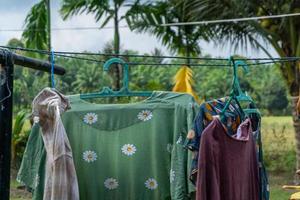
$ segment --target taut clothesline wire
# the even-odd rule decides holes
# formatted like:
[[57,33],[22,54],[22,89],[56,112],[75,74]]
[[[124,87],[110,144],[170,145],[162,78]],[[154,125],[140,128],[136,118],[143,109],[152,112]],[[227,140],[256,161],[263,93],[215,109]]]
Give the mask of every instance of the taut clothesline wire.
[[[111,54],[96,53],[82,52],[75,52],[57,51],[53,51],[54,56],[69,58],[82,60],[97,63],[104,63],[104,60],[94,59],[82,57],[72,56],[73,55],[105,56],[109,57],[116,56],[124,57],[139,58],[162,58],[171,59],[169,58],[178,59],[182,59],[186,60],[188,59],[201,61],[228,61],[228,59],[224,58],[199,57],[192,57],[170,56],[160,56],[144,55],[128,54],[130,55],[122,54],[117,54],[119,55]],[[275,63],[292,62],[299,61],[300,57],[283,57],[281,58],[237,58],[237,60],[252,61],[257,61],[254,63],[248,63],[247,65],[251,66],[256,65],[262,65]],[[186,63],[152,63],[146,62],[148,63],[138,62],[128,62],[129,65],[133,65],[156,66],[179,66],[186,65]],[[31,49],[27,48],[16,47],[4,46],[0,46],[0,48],[3,48],[22,51],[38,53],[38,54],[51,55],[51,52],[46,50]],[[225,67],[230,65],[227,64],[216,64],[194,63],[190,63],[190,66],[221,66]],[[259,61],[265,61],[263,62],[257,62]]]
[[[192,57],[174,56],[158,56],[148,55],[126,54],[117,54],[119,55],[113,54],[94,53],[86,52],[76,52],[58,51],[54,51],[55,54],[64,54],[81,55],[85,55],[104,56],[110,56],[114,57],[115,56],[132,57],[151,58],[165,58],[182,59],[201,60],[221,60],[226,61],[229,59],[223,58],[216,58],[202,57],[204,58]],[[0,48],[5,48],[9,49],[25,51],[32,52],[49,55],[50,53],[49,51],[45,50],[33,49],[17,47],[3,46],[0,45]]]
[[[243,21],[257,20],[264,19],[270,19],[281,18],[299,16],[300,14],[300,13],[290,13],[286,14],[272,15],[263,16],[251,17],[237,18],[231,19],[211,20],[207,20],[192,22],[184,22],[168,23],[155,25],[158,26],[175,26],[196,25],[205,25],[210,24],[231,23],[235,23]],[[101,27],[93,26],[88,26],[86,27],[57,27],[51,28],[51,31],[68,31],[89,30],[93,30],[110,29],[114,29],[114,27],[112,26],[108,26],[100,28]],[[1,30],[0,28],[0,32],[22,32],[26,29],[22,28],[8,28],[6,29],[2,28]],[[32,28],[27,30],[36,31],[45,31],[45,29],[41,28]],[[121,28],[129,28],[129,26],[127,25],[122,25],[118,27]]]
[[266,19],[271,19],[289,17],[300,16],[300,13],[287,13],[289,14],[271,15],[264,16],[250,17],[239,18],[229,19],[211,20],[202,21],[188,22],[183,22],[169,23],[161,24],[161,26],[178,26],[197,25],[204,25],[211,24],[230,23],[234,23],[238,22],[255,20]]
[[[114,27],[113,26],[101,27],[103,28],[92,26],[88,26],[90,27],[57,27],[51,28],[51,31],[72,31],[89,30],[93,30],[110,29],[114,29]],[[0,31],[1,32],[22,32],[26,29],[24,28],[9,28],[5,29],[1,28]],[[32,28],[27,30],[39,32],[37,31],[45,31],[45,29],[41,28]],[[118,28],[129,28],[129,26],[125,25],[121,26]]]
[[[96,53],[86,52],[77,52],[59,51],[54,51],[55,54],[65,54],[82,55],[86,55],[105,56],[115,56],[134,57],[140,57],[159,58],[166,58],[185,59],[205,60],[219,60],[228,61],[228,59],[226,58],[220,58],[200,57],[194,57],[174,56],[160,56],[148,55],[128,54],[117,54],[119,55],[113,54]],[[18,47],[2,46],[0,44],[0,48],[4,48],[17,50],[33,52],[44,54],[50,54],[52,53],[46,50],[33,49],[27,48]],[[300,59],[300,57],[283,57],[271,58],[267,57],[269,58],[237,58],[240,60],[253,60],[251,61],[260,60],[279,60],[296,59]]]

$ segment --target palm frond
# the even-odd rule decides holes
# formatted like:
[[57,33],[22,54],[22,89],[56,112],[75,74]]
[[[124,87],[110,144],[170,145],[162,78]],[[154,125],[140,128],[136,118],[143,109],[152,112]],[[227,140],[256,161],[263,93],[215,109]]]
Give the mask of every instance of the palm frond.
[[184,27],[168,27],[160,26],[160,24],[166,23],[181,22],[187,19],[186,11],[184,6],[182,3],[178,3],[178,1],[158,1],[147,4],[134,4],[131,10],[127,13],[126,18],[127,23],[131,29],[137,32],[142,33],[147,32],[159,39],[161,43],[174,53],[186,55],[188,47],[190,55],[199,55],[201,49],[199,45],[199,39],[207,40],[211,34],[211,30],[206,27],[191,26],[183,28]]
[[25,20],[25,25],[24,23],[25,28],[22,35],[22,40],[23,38],[26,47],[28,48],[43,49],[47,49],[47,40],[49,36],[47,29],[48,22],[47,15],[47,7],[46,2],[47,1],[43,0],[33,6],[27,16]]
[[26,120],[28,118],[28,114],[24,111],[21,111],[16,115],[13,127],[13,136],[18,135],[20,133],[21,133],[22,130]]
[[73,16],[78,15],[83,13],[92,14],[95,16],[95,20],[98,22],[102,17],[107,15],[111,13],[112,11],[110,8],[110,1],[106,0],[64,0],[60,9],[60,13],[62,16],[64,20],[65,20]]

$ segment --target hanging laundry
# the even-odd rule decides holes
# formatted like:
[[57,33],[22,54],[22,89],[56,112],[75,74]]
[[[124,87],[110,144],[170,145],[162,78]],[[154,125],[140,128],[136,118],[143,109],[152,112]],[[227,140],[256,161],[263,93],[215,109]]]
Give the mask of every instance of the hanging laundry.
[[174,79],[174,86],[172,90],[174,92],[180,92],[187,93],[193,96],[197,102],[200,102],[200,100],[193,88],[194,84],[193,76],[193,72],[192,70],[189,66],[183,65],[178,71],[175,76]]
[[[62,122],[60,116],[64,112],[70,108],[69,102],[65,96],[53,89],[46,88],[37,95],[33,101],[33,113],[32,113],[35,123],[39,123],[41,128],[41,134],[44,146],[47,153],[46,160],[46,165],[44,179],[43,199],[46,200],[79,200],[79,193],[76,173],[73,161],[72,150]],[[31,182],[33,181],[36,188],[40,181],[40,177],[38,173],[35,176],[30,178]],[[35,146],[41,146],[40,141]],[[43,154],[39,152],[36,154],[40,156]],[[22,172],[19,177],[21,179]],[[33,130],[37,130],[35,127]],[[36,159],[34,157],[30,159]],[[27,176],[26,172],[24,176]]]
[[214,117],[213,121],[210,124],[202,133],[201,143],[199,152],[199,156],[201,159],[198,164],[198,169],[199,169],[197,181],[197,200],[247,200],[259,200],[259,179],[258,164],[256,156],[255,141],[253,138],[252,132],[251,121],[248,119],[241,123],[240,126],[241,135],[243,139],[240,140],[230,136],[229,135],[218,117]]
[[[140,200],[179,199],[188,199],[190,194],[195,189],[189,186],[187,175],[188,151],[183,147],[184,139],[192,126],[197,106],[192,95],[168,92],[155,92],[147,99],[139,103],[107,105],[95,104],[80,99],[80,95],[70,96],[71,109],[62,114],[62,118],[73,152],[75,167],[78,179],[80,200],[108,199]],[[36,123],[32,131],[24,156],[19,174],[19,180],[32,187],[32,180],[39,175],[40,184],[45,182],[45,157],[38,133],[40,131]],[[44,189],[38,186],[34,190],[34,199],[41,199]]]
[[[204,129],[208,126],[213,119],[213,116],[219,115],[226,103],[225,100],[227,99],[223,98],[206,102],[202,103],[200,106],[199,112],[194,122],[194,131],[190,132],[185,143],[185,146],[190,149],[193,153],[193,156],[190,176],[190,180],[196,185],[196,181],[198,169],[198,155],[201,138],[202,133]],[[229,106],[229,108],[231,112],[235,113],[235,114],[227,117],[228,124],[227,127],[228,131],[233,134],[235,131],[236,133],[237,128],[241,121],[238,109],[235,109],[235,108],[233,104]]]
[[[256,142],[256,146],[257,156],[259,167],[259,172],[260,190],[260,200],[269,200],[270,196],[270,192],[268,176],[264,163],[263,156],[263,148],[261,138],[261,115],[257,113],[253,113],[249,115],[249,118],[251,121],[253,133],[254,138]],[[251,109],[256,109],[256,107],[254,104],[250,104],[249,107]]]
[[[186,140],[185,145],[188,148],[193,152],[193,156],[191,164],[190,177],[191,182],[196,185],[197,180],[198,166],[198,162],[202,160],[199,156],[199,152],[201,137],[205,128],[211,123],[215,116],[219,115],[225,106],[226,102],[226,98],[220,98],[222,99],[213,100],[202,103],[200,106],[199,112],[196,118],[195,117],[194,131],[191,131]],[[260,192],[259,192],[261,200],[269,200],[269,188],[267,172],[266,172],[263,160],[263,152],[261,140],[261,134],[260,127],[261,119],[260,115],[256,114],[251,114],[250,117],[252,124],[253,135],[255,139],[256,143],[257,157],[259,165],[259,174]],[[241,122],[240,113],[238,106],[232,101],[226,114],[226,125],[227,132],[230,136],[234,136]],[[255,108],[251,103],[250,108]]]

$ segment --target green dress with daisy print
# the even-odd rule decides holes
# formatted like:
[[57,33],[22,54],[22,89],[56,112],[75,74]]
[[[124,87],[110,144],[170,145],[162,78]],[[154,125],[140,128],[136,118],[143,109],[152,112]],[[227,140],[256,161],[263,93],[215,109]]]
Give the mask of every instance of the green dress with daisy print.
[[[95,104],[82,100],[79,95],[70,96],[71,109],[62,114],[62,118],[72,149],[73,157],[78,181],[81,200],[151,200],[174,199],[178,200],[189,199],[189,194],[193,189],[189,188],[188,177],[190,159],[189,152],[183,146],[188,130],[191,128],[197,105],[191,95],[171,92],[154,92],[149,98],[141,102],[129,104]],[[21,167],[18,176],[18,180],[33,189],[33,199],[42,199],[46,156],[38,124],[34,124],[24,155]]]

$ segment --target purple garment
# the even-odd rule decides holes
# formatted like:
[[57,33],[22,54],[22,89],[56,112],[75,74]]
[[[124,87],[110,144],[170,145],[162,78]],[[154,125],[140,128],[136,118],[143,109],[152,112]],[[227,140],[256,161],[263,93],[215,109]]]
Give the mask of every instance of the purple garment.
[[201,140],[199,157],[202,157],[198,164],[197,192],[196,197],[197,200],[259,200],[259,178],[258,165],[256,156],[255,141],[252,134],[251,121],[248,119],[243,122],[239,127],[242,140],[237,139],[228,135],[219,118],[215,117],[208,127],[203,132]]

